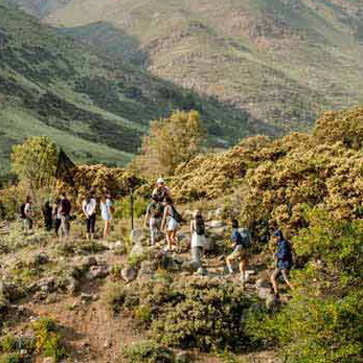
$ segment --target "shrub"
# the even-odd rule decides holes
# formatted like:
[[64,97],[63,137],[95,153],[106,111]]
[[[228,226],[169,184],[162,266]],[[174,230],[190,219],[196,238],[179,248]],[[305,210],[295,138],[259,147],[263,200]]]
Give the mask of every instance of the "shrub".
[[32,328],[35,334],[36,338],[36,350],[38,353],[42,353],[47,357],[53,358],[54,362],[58,362],[58,360],[66,356],[66,350],[62,335],[60,335],[59,330],[54,319],[48,318],[41,318],[32,324]]
[[127,294],[127,291],[123,284],[117,283],[109,283],[106,287],[106,291],[103,298],[105,303],[109,310],[111,314],[115,314],[120,312],[125,302]]
[[4,354],[0,356],[0,363],[21,363],[21,358],[19,354],[15,353],[7,353],[9,354]]
[[152,341],[145,341],[140,343],[132,345],[124,351],[124,355],[128,363],[175,363],[175,355],[171,350]]

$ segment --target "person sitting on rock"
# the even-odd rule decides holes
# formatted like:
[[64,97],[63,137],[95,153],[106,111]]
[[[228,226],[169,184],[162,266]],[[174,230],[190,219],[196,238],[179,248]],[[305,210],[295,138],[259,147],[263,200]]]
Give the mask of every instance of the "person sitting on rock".
[[165,202],[165,198],[168,197],[172,200],[171,195],[170,188],[165,185],[165,182],[163,178],[158,178],[157,181],[157,187],[153,190],[152,195],[154,199],[155,200],[161,203],[164,202]]
[[202,214],[200,210],[196,210],[193,214],[193,218],[190,223],[191,243],[191,255],[192,261],[198,263],[198,268],[201,267],[201,262],[203,255],[206,242],[205,230],[205,226]]
[[232,266],[234,262],[239,260],[240,278],[243,288],[245,283],[246,277],[246,270],[248,259],[247,249],[249,245],[250,241],[249,232],[245,229],[239,230],[239,224],[237,220],[232,220],[232,234],[231,239],[234,245],[234,250],[231,255],[228,256],[226,260],[230,276],[233,274],[233,268]]
[[273,288],[276,300],[280,300],[279,299],[278,287],[277,280],[281,273],[287,285],[293,290],[293,286],[289,280],[289,273],[292,267],[293,262],[292,251],[291,243],[284,238],[283,234],[280,230],[276,230],[273,235],[273,240],[277,245],[277,252],[273,256],[276,261],[277,261],[277,265],[275,270],[271,276],[271,281]]
[[157,240],[162,233],[161,230],[161,225],[163,214],[163,208],[161,204],[160,204],[156,195],[152,195],[152,201],[147,207],[144,224],[145,228],[150,228],[150,241],[152,246],[154,246]]

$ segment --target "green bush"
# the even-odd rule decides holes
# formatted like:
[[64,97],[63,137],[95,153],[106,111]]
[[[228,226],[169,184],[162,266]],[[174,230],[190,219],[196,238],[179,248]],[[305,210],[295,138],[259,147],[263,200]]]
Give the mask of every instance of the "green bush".
[[7,354],[2,354],[0,357],[0,363],[21,363],[21,358],[19,354],[15,353],[11,353]]
[[139,343],[131,346],[125,350],[124,355],[128,363],[175,363],[175,355],[171,350],[152,341],[146,341]]
[[104,301],[109,310],[111,314],[115,314],[120,312],[126,300],[127,295],[127,291],[124,285],[119,283],[109,283],[106,287],[106,291],[104,295],[103,296]]
[[[125,219],[129,219],[131,216],[131,209],[130,196],[127,196],[129,197],[116,201],[114,206],[115,208],[114,218]],[[135,196],[134,201],[134,216],[135,218],[139,218],[145,215],[148,203],[148,201],[142,197],[140,196]]]

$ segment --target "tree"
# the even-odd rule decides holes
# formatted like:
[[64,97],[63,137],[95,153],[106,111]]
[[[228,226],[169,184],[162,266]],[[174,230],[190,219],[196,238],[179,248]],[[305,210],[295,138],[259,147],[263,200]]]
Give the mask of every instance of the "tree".
[[21,145],[17,145],[13,146],[11,157],[13,171],[18,175],[19,180],[27,185],[34,197],[36,192],[44,188],[48,188],[53,184],[57,163],[57,148],[54,142],[47,137],[41,136],[39,137],[30,137]]
[[144,137],[141,154],[134,163],[149,174],[160,174],[173,175],[176,168],[180,163],[187,162],[201,151],[203,139],[206,133],[197,111],[192,110],[188,112],[182,111],[175,111],[169,118],[152,121],[149,135]]

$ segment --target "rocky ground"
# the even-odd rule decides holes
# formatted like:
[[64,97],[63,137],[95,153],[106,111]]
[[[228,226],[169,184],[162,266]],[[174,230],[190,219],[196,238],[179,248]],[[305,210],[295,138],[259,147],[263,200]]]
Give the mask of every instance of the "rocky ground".
[[[38,339],[33,325],[42,318],[54,318],[67,350],[66,362],[128,362],[123,354],[124,348],[145,339],[145,333],[134,326],[131,315],[126,312],[116,315],[111,313],[105,299],[111,282],[118,282],[137,290],[145,283],[153,280],[161,272],[171,274],[175,279],[186,280],[190,278],[218,281],[221,285],[229,281],[239,285],[239,277],[237,273],[231,277],[227,277],[224,256],[225,251],[224,242],[228,227],[219,217],[218,211],[208,215],[208,246],[202,269],[197,270],[191,262],[187,244],[189,238],[187,225],[178,234],[181,248],[180,253],[164,251],[165,244],[164,240],[153,247],[147,246],[148,238],[144,230],[134,230],[130,240],[115,235],[112,241],[102,242],[88,242],[80,238],[73,238],[68,241],[60,241],[48,234],[39,231],[29,236],[24,236],[19,232],[14,232],[7,223],[2,225],[0,235],[1,263],[0,302],[2,326],[1,338],[11,335],[19,339]],[[249,270],[249,277],[245,291],[246,296],[256,295],[268,305],[273,303],[266,267],[257,256],[251,259]],[[39,347],[33,351],[25,345],[18,347],[17,354],[30,362],[53,362],[54,358],[44,358],[44,351]],[[277,362],[275,355],[270,352],[259,352],[239,357],[240,362]],[[223,358],[194,352],[194,358],[200,362],[225,362],[230,361]]]

